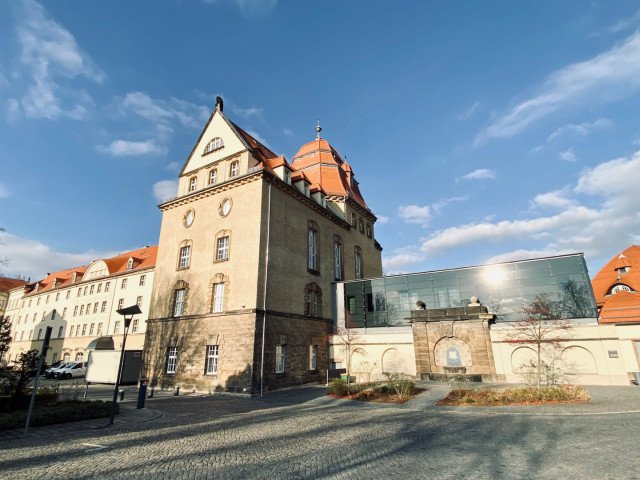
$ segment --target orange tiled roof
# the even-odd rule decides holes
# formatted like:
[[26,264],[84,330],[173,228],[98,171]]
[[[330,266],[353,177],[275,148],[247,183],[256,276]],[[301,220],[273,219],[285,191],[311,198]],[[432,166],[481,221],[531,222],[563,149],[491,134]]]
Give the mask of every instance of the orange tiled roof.
[[[123,253],[107,259],[103,259],[110,275],[122,272],[127,271],[127,263],[129,258],[134,258],[134,266],[132,270],[144,269],[155,265],[157,254],[157,246],[150,246]],[[85,265],[51,273],[46,277],[30,285],[34,285],[39,284],[38,291],[33,290],[27,295],[33,295],[63,287],[67,287],[73,283],[73,276],[76,272],[76,283],[82,280],[82,276],[89,266]]]
[[293,158],[292,165],[296,170],[304,171],[311,183],[318,183],[328,195],[337,195],[350,197],[367,210],[369,210],[359,190],[358,184],[355,180],[352,168],[343,160],[338,152],[324,138],[318,138],[302,146]]
[[[640,246],[636,245],[632,245],[609,261],[592,279],[592,285],[597,305],[599,306],[603,305],[607,298],[607,293],[613,285],[620,283],[624,283],[636,291],[640,291]],[[629,272],[620,274],[616,270],[623,267],[630,267]]]
[[636,292],[629,292],[623,291],[609,297],[604,303],[601,309],[599,323],[640,323],[640,293]]
[[27,281],[20,279],[10,278],[4,277],[0,277],[0,291],[8,292],[13,289],[27,284]]
[[245,131],[234,123],[229,120],[228,121],[243,139],[250,147],[252,151],[253,156],[258,160],[262,162],[266,160],[278,157],[277,155],[252,136]]

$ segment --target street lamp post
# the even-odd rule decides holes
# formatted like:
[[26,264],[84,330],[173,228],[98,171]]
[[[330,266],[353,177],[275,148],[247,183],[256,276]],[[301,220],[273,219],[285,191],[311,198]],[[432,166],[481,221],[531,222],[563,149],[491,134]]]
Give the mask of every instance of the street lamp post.
[[124,333],[118,369],[116,375],[116,379],[112,403],[109,425],[113,425],[117,401],[118,392],[121,378],[124,357],[125,347],[128,330],[134,315],[142,313],[138,305],[134,305],[132,306],[116,310],[116,312],[124,317]]

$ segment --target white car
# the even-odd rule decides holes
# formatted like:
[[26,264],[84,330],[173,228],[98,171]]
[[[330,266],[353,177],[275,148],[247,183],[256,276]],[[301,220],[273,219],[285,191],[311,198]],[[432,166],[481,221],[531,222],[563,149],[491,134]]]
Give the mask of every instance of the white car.
[[66,365],[62,368],[57,369],[54,374],[55,378],[60,379],[66,379],[84,377],[86,373],[87,362],[73,362]]

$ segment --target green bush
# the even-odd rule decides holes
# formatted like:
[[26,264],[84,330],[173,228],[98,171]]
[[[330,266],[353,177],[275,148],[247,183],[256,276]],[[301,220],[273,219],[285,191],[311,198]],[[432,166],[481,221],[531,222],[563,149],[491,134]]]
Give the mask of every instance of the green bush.
[[338,396],[344,396],[348,395],[349,391],[349,387],[347,384],[347,382],[339,378],[337,378],[329,383],[327,390],[327,393],[332,394]]
[[[38,426],[99,418],[106,418],[110,416],[112,402],[105,402],[97,400],[82,402],[76,401],[62,402],[46,406],[35,407],[32,414],[30,426]],[[0,430],[6,429],[17,428],[25,425],[27,411],[15,411],[6,413],[0,413]],[[119,405],[116,405],[116,412],[117,414]]]

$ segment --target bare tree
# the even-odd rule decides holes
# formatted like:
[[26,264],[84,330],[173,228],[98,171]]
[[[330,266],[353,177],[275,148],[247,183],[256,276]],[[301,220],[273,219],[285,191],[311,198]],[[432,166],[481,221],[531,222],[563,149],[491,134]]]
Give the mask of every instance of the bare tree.
[[[9,261],[8,257],[0,257],[0,266],[7,266],[9,262]],[[5,231],[5,229],[1,227],[0,228],[0,233],[6,232]],[[2,246],[6,246],[6,244],[0,240],[0,245]]]
[[349,384],[350,380],[351,366],[351,355],[353,346],[361,342],[361,338],[356,330],[351,326],[351,322],[347,316],[344,327],[338,327],[336,331],[332,336],[334,345],[341,345],[343,346],[346,358],[346,365],[347,383]]
[[3,360],[10,347],[10,344],[12,340],[11,333],[11,323],[8,317],[0,316],[0,361]]
[[535,367],[535,379],[536,387],[540,389],[544,363],[542,358],[545,350],[550,350],[548,356],[554,361],[557,357],[556,353],[562,346],[562,342],[571,337],[572,325],[568,319],[560,318],[554,311],[552,303],[544,293],[536,296],[529,304],[523,307],[524,319],[516,322],[511,322],[513,329],[506,337],[508,343],[528,345],[534,348],[536,354]]

